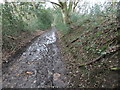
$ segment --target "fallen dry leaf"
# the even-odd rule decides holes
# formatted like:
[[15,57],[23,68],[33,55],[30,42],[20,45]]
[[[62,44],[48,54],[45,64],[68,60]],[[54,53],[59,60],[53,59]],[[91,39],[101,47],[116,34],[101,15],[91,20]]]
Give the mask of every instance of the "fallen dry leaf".
[[21,74],[16,74],[16,76],[19,76]]
[[28,72],[27,70],[26,74],[33,74],[33,72]]
[[59,80],[57,79],[61,76],[60,75],[59,73],[55,73],[53,76],[53,80]]

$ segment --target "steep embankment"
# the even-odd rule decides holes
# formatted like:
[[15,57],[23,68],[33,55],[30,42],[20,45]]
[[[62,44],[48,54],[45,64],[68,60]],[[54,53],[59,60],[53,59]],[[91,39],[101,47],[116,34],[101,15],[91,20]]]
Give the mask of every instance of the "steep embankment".
[[71,83],[70,87],[84,87],[88,88],[93,87],[110,87],[114,88],[119,86],[118,82],[120,77],[119,78],[118,71],[118,64],[120,56],[120,51],[117,39],[118,39],[117,21],[113,18],[109,19],[101,19],[100,24],[96,26],[91,24],[96,22],[89,20],[86,21],[88,22],[83,23],[83,25],[77,29],[73,29],[70,33],[67,34],[62,37],[61,38],[62,45],[63,49],[62,51],[65,58],[66,58],[66,62],[68,62],[69,75],[71,75]]

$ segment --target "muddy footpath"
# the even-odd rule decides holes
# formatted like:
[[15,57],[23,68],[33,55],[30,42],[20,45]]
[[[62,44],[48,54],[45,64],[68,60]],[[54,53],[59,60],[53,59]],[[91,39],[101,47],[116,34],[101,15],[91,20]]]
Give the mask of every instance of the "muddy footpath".
[[64,61],[61,57],[61,54],[58,45],[58,40],[55,27],[52,28],[52,29],[47,32],[44,33],[35,39],[25,50],[19,57],[15,58],[11,58],[10,62],[5,62],[3,63],[2,72],[2,88],[43,88],[54,87],[63,88],[67,87],[69,83],[68,82],[67,72],[66,67]]

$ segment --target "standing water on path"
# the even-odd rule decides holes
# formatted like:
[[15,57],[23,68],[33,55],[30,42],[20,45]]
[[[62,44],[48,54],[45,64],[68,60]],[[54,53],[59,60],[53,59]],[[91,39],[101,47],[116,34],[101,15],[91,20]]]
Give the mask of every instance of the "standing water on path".
[[65,74],[66,74],[66,68],[63,61],[62,60],[60,56],[60,51],[57,45],[57,39],[56,32],[55,28],[51,28],[53,29],[43,34],[36,39],[27,49],[21,56],[21,57],[15,60],[13,64],[7,67],[7,69],[4,69],[3,67],[3,88],[39,88],[44,87],[42,88],[51,87],[66,87],[67,85],[67,78]]

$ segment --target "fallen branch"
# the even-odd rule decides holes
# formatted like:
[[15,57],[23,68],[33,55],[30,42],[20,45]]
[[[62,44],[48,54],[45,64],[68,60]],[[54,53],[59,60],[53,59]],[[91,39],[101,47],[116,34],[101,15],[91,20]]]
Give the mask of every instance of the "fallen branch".
[[120,67],[114,67],[110,68],[110,70],[115,71],[120,70]]
[[67,47],[72,43],[77,42],[75,41],[79,40],[79,38],[77,38],[73,40],[67,45],[65,46]]
[[14,40],[18,39],[12,36],[6,36],[9,38],[13,40]]
[[117,50],[104,54],[89,62],[83,63],[85,64],[80,64],[80,67],[87,65],[89,65],[97,61],[102,60],[100,59],[107,57],[105,56],[111,55],[119,51],[120,51],[120,47],[118,47]]

